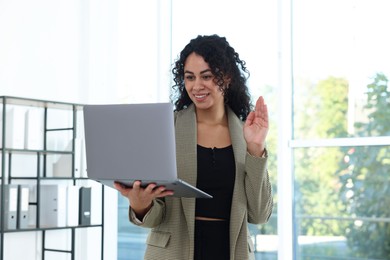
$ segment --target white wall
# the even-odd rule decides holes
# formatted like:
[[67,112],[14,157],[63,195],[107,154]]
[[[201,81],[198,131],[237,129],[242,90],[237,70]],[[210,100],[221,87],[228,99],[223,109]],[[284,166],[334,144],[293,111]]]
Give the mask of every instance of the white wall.
[[35,1],[18,0],[14,1],[0,1],[0,94],[42,99],[52,99],[68,101],[80,101],[80,56],[81,30],[80,25],[81,9],[78,1],[57,1],[41,0]]
[[0,95],[6,95],[39,99],[81,103],[111,103],[164,101],[168,99],[170,87],[170,2],[166,1],[86,0],[55,1],[43,0],[32,1],[24,0],[0,0]]
[[[0,4],[0,95],[86,104],[87,103],[111,103],[167,101],[170,88],[170,1],[82,0],[57,1],[49,0],[2,0]],[[41,237],[39,233],[31,232],[19,232],[5,234],[6,259],[41,259],[40,245]],[[117,242],[116,238],[117,224],[117,192],[108,188],[106,193],[105,234],[105,259],[116,259]],[[78,238],[88,237],[88,242],[76,245],[79,250],[76,259],[98,259],[100,234],[92,229],[81,229]],[[18,256],[20,241],[30,246]],[[62,259],[56,254],[45,259]],[[62,236],[59,231],[58,237]]]

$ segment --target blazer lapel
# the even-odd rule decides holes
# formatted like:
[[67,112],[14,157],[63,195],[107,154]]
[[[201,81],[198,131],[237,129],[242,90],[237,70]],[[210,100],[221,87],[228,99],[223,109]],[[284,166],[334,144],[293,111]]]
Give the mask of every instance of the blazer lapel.
[[[235,210],[231,210],[230,231],[230,241],[232,245],[236,244],[241,227],[244,220],[246,209],[246,202],[242,200],[245,196],[245,191],[242,189],[245,175],[245,170],[246,144],[245,140],[243,136],[243,123],[234,113],[230,108],[227,108],[228,114],[228,121],[231,140],[233,148],[236,168],[236,176],[233,195],[232,204],[231,208]],[[234,246],[230,249],[234,250]]]
[[[197,175],[197,139],[196,116],[194,106],[191,105],[187,108],[177,113],[175,124],[176,138],[176,152],[177,160],[178,178],[196,187]],[[194,229],[195,205],[195,198],[181,198],[183,210],[185,216],[190,237],[190,244],[193,245]]]

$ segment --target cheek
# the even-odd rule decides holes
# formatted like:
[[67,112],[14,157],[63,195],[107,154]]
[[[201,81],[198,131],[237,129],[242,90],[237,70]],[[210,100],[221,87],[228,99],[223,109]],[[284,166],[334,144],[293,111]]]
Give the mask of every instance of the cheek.
[[189,84],[185,84],[184,86],[184,90],[188,91],[186,92],[189,93],[190,93],[191,89],[190,90],[190,85]]
[[191,89],[189,85],[185,85],[184,88],[183,92],[187,92],[185,93],[190,97],[188,98],[192,99],[191,94],[190,96],[191,90]]
[[214,91],[213,91],[215,94],[223,96],[223,90],[217,85],[214,86]]
[[224,100],[224,96],[223,91],[218,88],[216,96],[217,94],[218,96],[218,98]]

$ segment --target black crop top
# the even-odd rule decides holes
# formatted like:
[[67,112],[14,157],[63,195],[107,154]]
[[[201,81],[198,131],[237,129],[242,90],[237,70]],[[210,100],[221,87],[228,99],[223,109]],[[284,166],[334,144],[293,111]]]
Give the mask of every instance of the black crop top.
[[213,199],[196,199],[196,208],[195,215],[197,216],[213,218],[219,218],[229,220],[230,218],[231,204],[235,178],[235,163],[233,149],[231,145],[224,148],[206,148],[199,145],[197,147],[197,165],[198,169],[197,182],[197,187],[213,196]]

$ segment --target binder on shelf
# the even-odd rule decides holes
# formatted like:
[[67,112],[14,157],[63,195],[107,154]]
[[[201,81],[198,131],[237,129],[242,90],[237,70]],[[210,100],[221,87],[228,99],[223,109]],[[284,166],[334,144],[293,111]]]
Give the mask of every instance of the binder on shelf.
[[82,138],[81,145],[81,163],[80,177],[88,178],[87,170],[86,153],[85,138]]
[[44,117],[43,112],[41,109],[37,108],[29,108],[26,113],[25,116],[25,140],[24,138],[25,144],[24,143],[25,149],[36,150],[41,150],[43,149],[44,129]]
[[75,177],[81,177],[81,165],[82,157],[81,159],[82,153],[82,142],[81,138],[75,138],[74,141],[75,145],[74,149],[75,155],[74,169]]
[[27,228],[29,224],[29,195],[30,191],[28,186],[26,185],[18,185],[18,194],[17,215],[17,228],[20,229]]
[[42,184],[40,188],[40,199],[39,204],[40,212],[39,216],[40,220],[40,227],[62,227],[66,226],[66,222],[67,192],[67,188],[65,185],[47,184]]
[[83,178],[87,178],[88,177],[87,173],[86,156],[85,141],[84,118],[84,114],[82,110],[79,110],[77,116],[77,131],[76,135],[80,141],[80,149],[76,149],[76,152],[80,152],[78,157],[80,161],[80,164],[79,177]]
[[[2,142],[2,138],[0,138],[0,146],[2,147],[3,145],[8,148],[21,149],[25,148],[24,147],[25,124],[25,114],[26,112],[24,108],[18,107],[12,107],[6,110],[6,125],[5,129],[6,131],[6,135],[5,146]],[[4,124],[4,120],[2,119],[2,120]]]
[[67,189],[67,226],[77,226],[79,223],[78,218],[79,220],[79,191],[80,187],[78,186],[68,186]]
[[90,225],[91,223],[91,187],[80,187],[79,198],[79,225]]
[[[1,198],[1,191],[0,194],[0,199],[4,204],[4,212],[3,216],[0,216],[4,218],[4,228],[5,230],[9,230],[16,229],[17,225],[17,214],[18,192],[18,185],[10,184],[5,184],[4,187],[4,197],[2,201]],[[0,187],[0,192],[1,190],[1,185]]]

